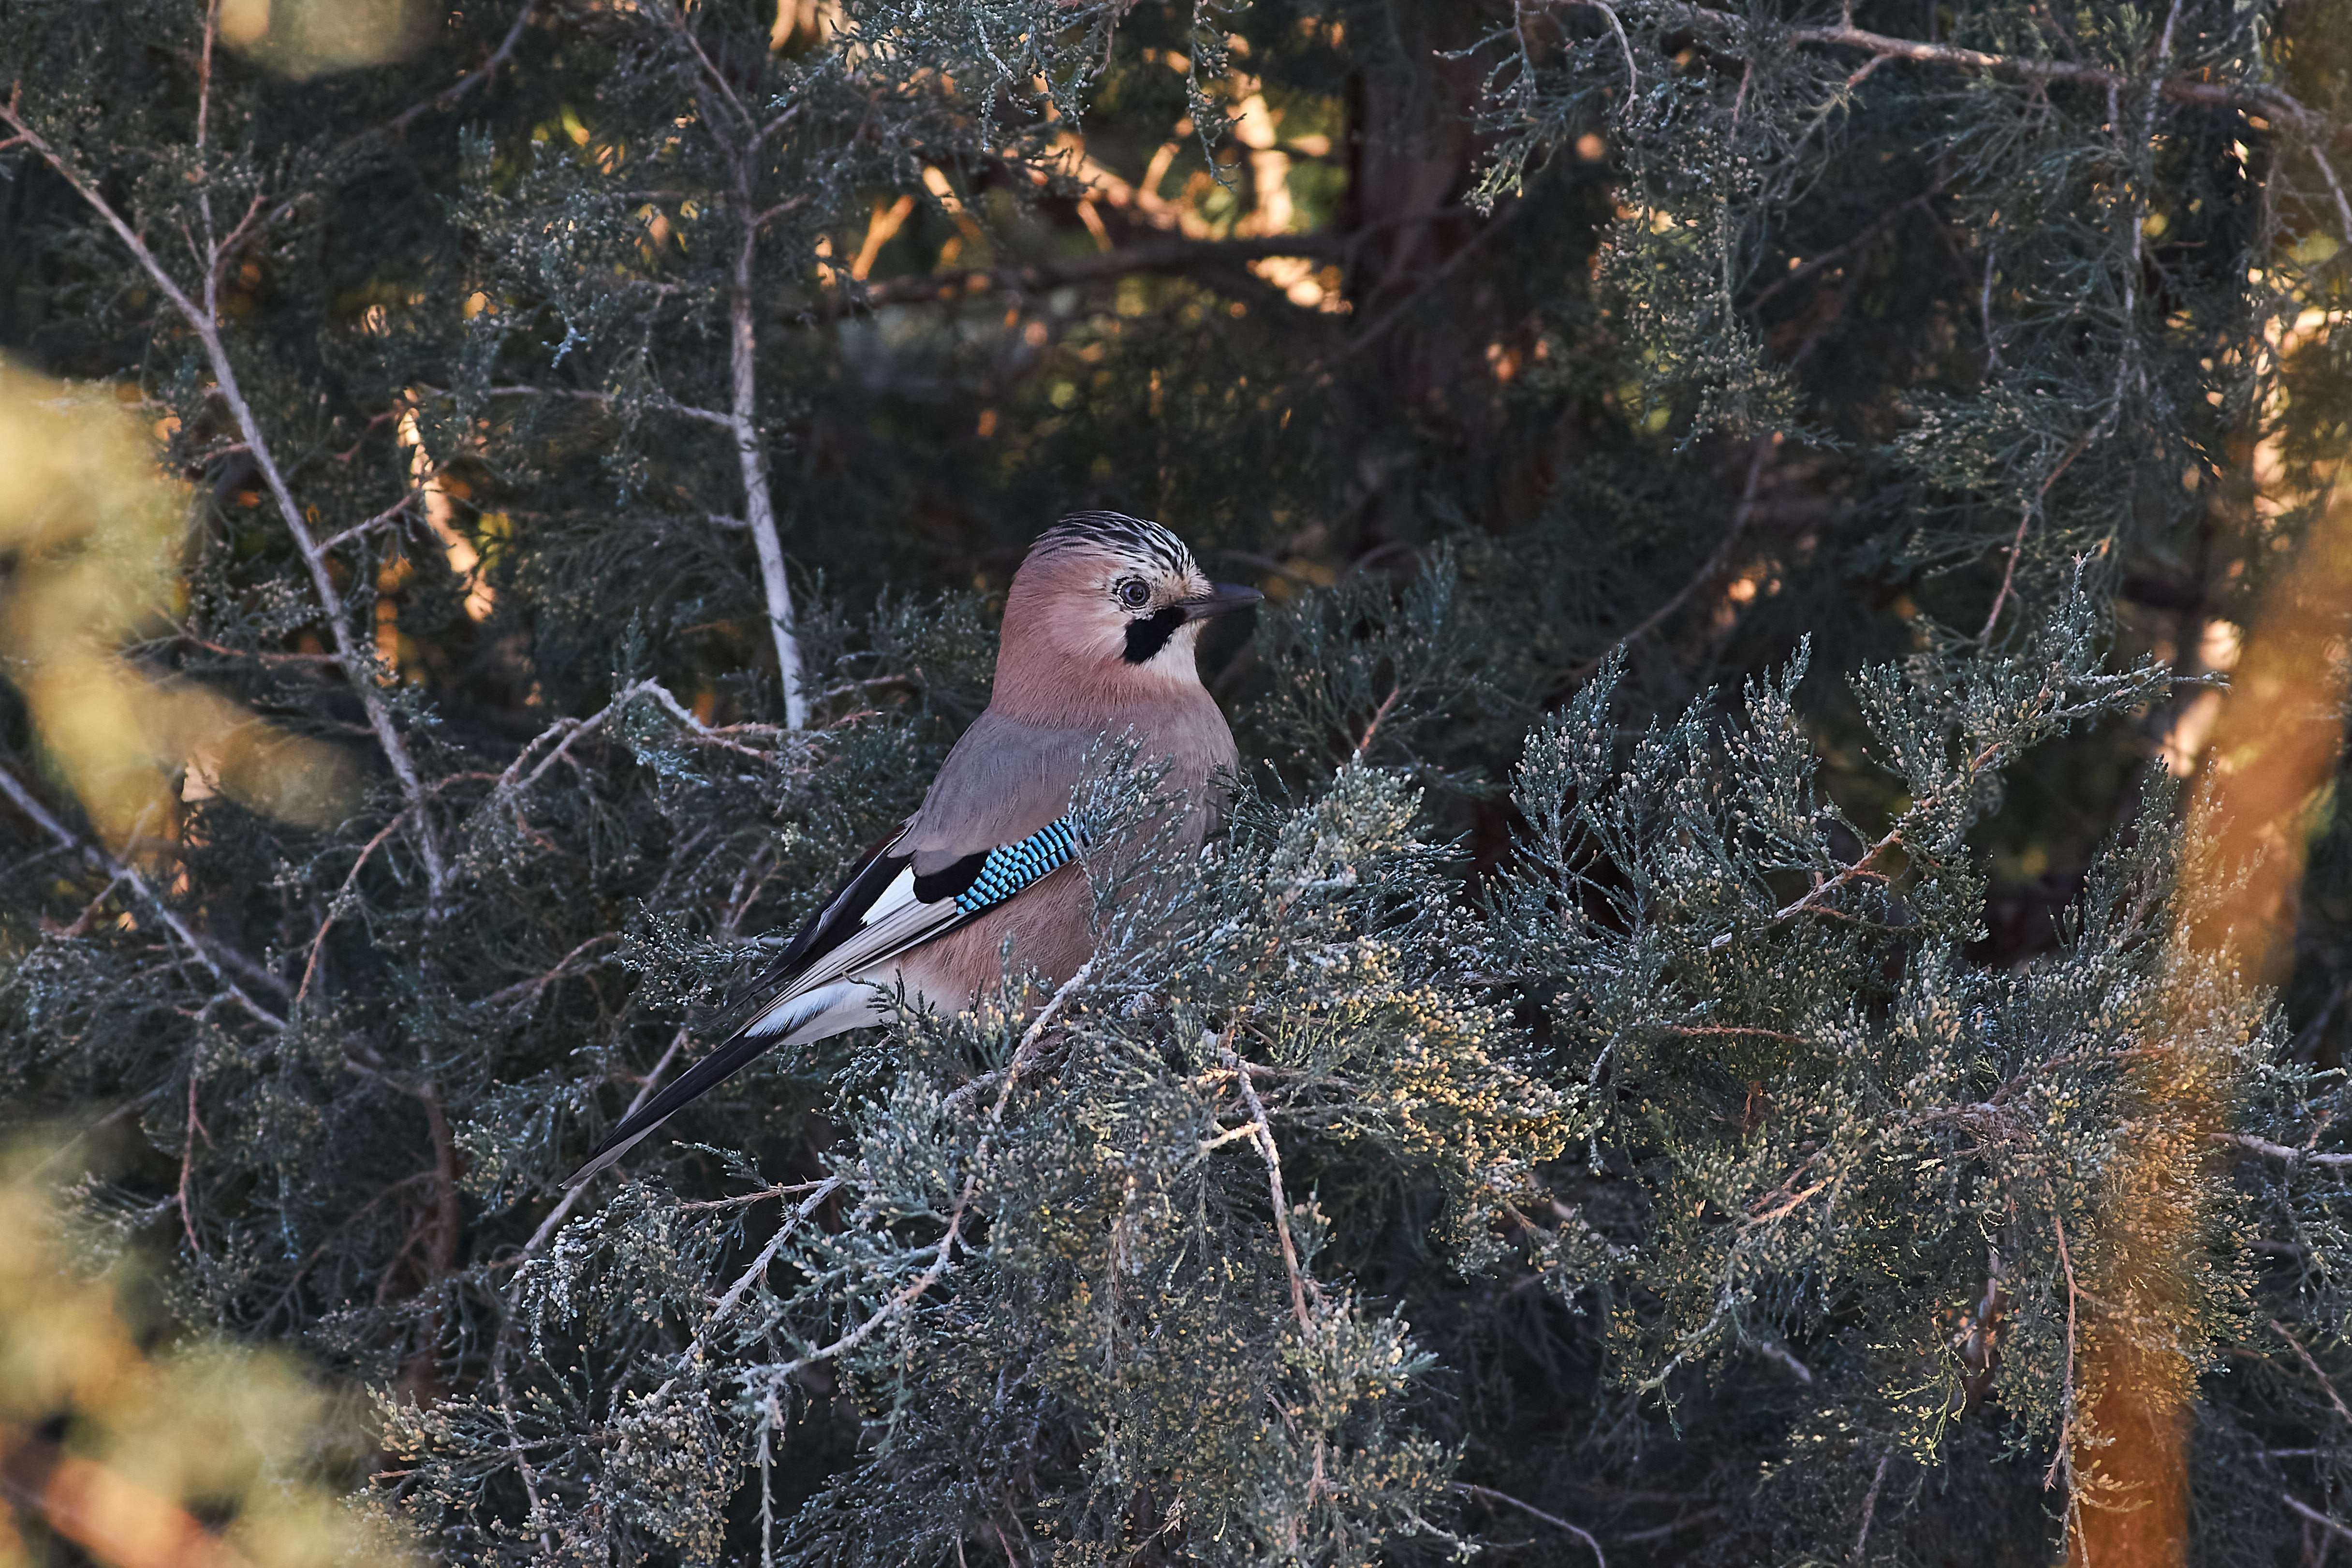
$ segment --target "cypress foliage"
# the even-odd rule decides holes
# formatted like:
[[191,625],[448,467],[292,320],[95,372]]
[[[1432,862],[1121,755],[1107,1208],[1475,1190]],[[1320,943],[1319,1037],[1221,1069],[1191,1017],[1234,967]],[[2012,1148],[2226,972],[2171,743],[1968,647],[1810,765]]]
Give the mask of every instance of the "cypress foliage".
[[[2343,8],[2178,0],[2157,5],[1076,0],[488,0],[476,7],[0,0],[0,315],[4,580],[0,1067],[15,1127],[64,1129],[85,1250],[154,1249],[184,1322],[288,1351],[374,1399],[379,1457],[358,1490],[434,1558],[469,1563],[1438,1562],[2040,1563],[2137,1516],[2116,1410],[2186,1390],[2188,1553],[2210,1563],[2316,1563],[2352,1525],[2347,847],[2330,779],[2305,779],[2251,826],[2212,807],[2271,754],[2204,755],[2222,677],[2336,557],[2329,496],[2347,425]],[[1090,850],[1097,956],[1055,989],[1008,956],[1005,1005],[898,1020],[748,1070],[580,1194],[553,1186],[616,1119],[694,1057],[730,991],[920,792],[986,695],[1001,591],[1029,536],[1093,505],[1160,517],[1271,602],[1203,657],[1249,759],[1227,831],[1197,859]],[[1105,746],[1075,805],[1099,846],[1153,819],[1148,761]],[[2232,694],[2335,757],[2342,680]],[[2256,832],[2273,868],[2309,864],[2273,963],[2245,917]]]

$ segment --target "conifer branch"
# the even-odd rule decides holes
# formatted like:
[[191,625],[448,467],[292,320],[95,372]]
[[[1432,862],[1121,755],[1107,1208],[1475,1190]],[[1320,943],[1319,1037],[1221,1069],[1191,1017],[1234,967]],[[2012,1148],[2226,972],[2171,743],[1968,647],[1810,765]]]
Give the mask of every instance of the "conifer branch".
[[1007,1104],[1024,1070],[1034,1059],[1045,1032],[1067,1001],[1090,979],[1097,959],[1090,957],[1059,988],[1027,1029],[1006,1066],[1003,1081],[989,1113],[986,1127],[971,1152],[969,1173],[950,1209],[946,1232],[929,1251],[932,1259],[921,1273],[890,1296],[881,1308],[825,1345],[812,1350],[774,1370],[771,1385],[777,1385],[805,1369],[847,1354],[908,1309],[948,1272],[972,1201],[977,1196]]
[[[2014,55],[1995,54],[1955,45],[1913,39],[1874,32],[1843,20],[1837,25],[1787,27],[1779,31],[1780,39],[1794,45],[1855,48],[1878,57],[1976,71],[2036,84],[2066,83],[2112,90],[2141,84],[2126,73],[2090,65]],[[2313,140],[2333,140],[2342,129],[2282,90],[2263,85],[2238,86],[2182,76],[2159,78],[2153,84],[2160,96],[2179,102],[2233,109],[2275,120]],[[1749,19],[1717,8],[1677,1],[1670,7],[1688,20],[1744,37],[1756,26]],[[1559,0],[1564,4],[1587,4],[1590,0]]]
[[77,194],[117,237],[202,345],[215,381],[215,391],[227,409],[308,570],[314,592],[351,685],[367,716],[368,724],[410,807],[433,904],[437,909],[446,893],[449,874],[436,831],[426,810],[425,784],[373,674],[374,662],[358,643],[328,557],[315,539],[245,395],[218,325],[216,294],[218,273],[212,258],[206,259],[205,303],[192,299],[142,237],[95,186],[24,121],[15,90],[0,110],[0,123],[9,126]]

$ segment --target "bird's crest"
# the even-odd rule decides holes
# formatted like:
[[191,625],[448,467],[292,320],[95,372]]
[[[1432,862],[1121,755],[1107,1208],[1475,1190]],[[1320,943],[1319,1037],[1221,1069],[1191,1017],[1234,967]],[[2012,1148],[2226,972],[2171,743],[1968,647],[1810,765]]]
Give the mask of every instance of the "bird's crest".
[[1071,548],[1091,548],[1108,550],[1177,575],[1197,573],[1198,569],[1188,548],[1170,530],[1155,522],[1108,511],[1091,511],[1069,515],[1042,533],[1030,549],[1033,557]]

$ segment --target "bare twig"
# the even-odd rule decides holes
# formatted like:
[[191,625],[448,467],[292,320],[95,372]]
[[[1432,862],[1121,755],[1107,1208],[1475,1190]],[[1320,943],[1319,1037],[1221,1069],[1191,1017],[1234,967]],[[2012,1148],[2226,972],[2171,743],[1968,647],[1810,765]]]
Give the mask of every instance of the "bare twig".
[[321,552],[331,551],[364,536],[394,519],[423,497],[422,490],[411,490],[393,504],[364,521],[321,540],[318,547]]
[[[2138,85],[2126,73],[2073,62],[1991,53],[1953,45],[1879,34],[1841,21],[1838,25],[1787,28],[1777,35],[1782,42],[1801,46],[1849,47],[1909,62],[1973,70],[2036,85],[2071,83],[2102,89]],[[2263,84],[2240,85],[2205,80],[2194,74],[2158,78],[2153,84],[2158,95],[2175,101],[2228,108],[2263,116],[2310,138],[2332,134],[2336,128],[2330,120],[2280,89]],[[1754,25],[1746,17],[1708,6],[1685,4],[1678,8],[1686,18],[1745,37]],[[1561,0],[1571,5],[1587,0]]]
[[600,933],[584,940],[569,952],[548,971],[501,988],[482,999],[482,1004],[495,1006],[526,998],[534,999],[555,981],[578,972],[572,967],[573,962],[592,948],[603,944],[619,942],[620,936],[614,933]]
[[[537,397],[572,400],[608,405],[625,401],[616,393],[588,389],[553,388],[518,384],[488,387],[484,395]],[[643,405],[653,410],[725,428],[732,428],[732,416],[723,412],[659,399]],[[438,396],[452,395],[445,389],[430,387],[421,389]]]
[[1713,580],[1727,561],[1753,516],[1767,457],[1781,442],[1781,434],[1775,433],[1754,441],[1743,487],[1726,534],[1700,568],[1682,587],[1636,625],[1612,642],[1606,650],[1576,666],[1572,675],[1580,679],[1599,667],[1612,653],[1640,640],[1676,612],[1701,586]]
[[161,898],[140,873],[65,827],[9,769],[0,767],[0,793],[51,838],[59,847],[77,856],[96,873],[132,889],[155,919],[175,936],[232,1000],[257,1020],[273,1028],[283,1029],[285,1019],[256,1000],[230,977],[215,950]]
[[1594,1553],[1598,1568],[1606,1568],[1606,1558],[1600,1543],[1589,1531],[1570,1522],[1513,1496],[1496,1490],[1471,1483],[1454,1482],[1448,1489],[1457,1493],[1511,1507],[1531,1517],[1577,1537]]
[[1880,1456],[1864,1501],[1861,1521],[1856,1538],[1849,1560],[1858,1565],[1864,1562],[1866,1545],[1874,1520],[1874,1514],[1883,1483],[1891,1458],[1891,1452]]
[[699,1211],[746,1207],[779,1197],[800,1196],[824,1185],[823,1180],[813,1180],[770,1186],[754,1192],[719,1199],[688,1202],[677,1206],[680,1211]]
[[312,939],[300,979],[292,999],[298,1009],[313,983],[325,940],[339,916],[343,901],[352,888],[361,871],[373,854],[401,826],[407,814],[404,810],[394,815],[362,849],[328,907]]
[[1633,102],[1639,89],[1638,71],[1627,35],[1613,7],[1603,0],[1570,0],[1570,2],[1601,12],[1618,42],[1627,74],[1627,94],[1620,111],[1621,116],[1631,112]]
[[372,134],[397,134],[425,113],[452,105],[484,84],[511,58],[535,13],[538,0],[526,0],[505,37],[483,64],[430,99],[415,105],[376,128]]
[[779,536],[767,455],[757,421],[755,267],[760,225],[751,218],[753,204],[751,152],[747,148],[735,154],[736,204],[743,225],[728,291],[732,404],[730,427],[738,455],[747,524],[752,537],[776,654],[787,727],[795,731],[806,728],[809,700],[804,690],[793,603]]
[[[589,1189],[588,1183],[567,1188],[520,1251],[525,1260],[538,1255]],[[676,1031],[667,1050],[643,1079],[639,1091],[625,1112],[623,1120],[640,1110],[653,1096],[664,1074],[690,1037],[690,1030],[683,1026]]]
[[2306,1368],[2318,1382],[2339,1417],[2343,1419],[2348,1427],[2352,1427],[2352,1407],[2348,1407],[2334,1384],[2302,1342],[2278,1319],[2270,1319],[2269,1325],[2292,1348]]
[[2012,588],[2026,537],[2051,487],[2089,444],[2096,431],[2079,436],[2037,488],[2033,500],[2021,509],[2021,520],[2009,548],[2004,573],[1979,639],[1979,643],[1988,643]]
[[1319,1303],[1320,1290],[1303,1271],[1290,1228],[1289,1209],[1285,1193],[1279,1155],[1262,1100],[1255,1091],[1252,1074],[1231,1049],[1220,1040],[1216,1046],[1221,1061],[1234,1072],[1240,1092],[1251,1116],[1251,1130],[1266,1170],[1274,1222],[1287,1277],[1293,1310],[1304,1335],[1312,1336],[1315,1324],[1309,1306],[1310,1297]]
[[2323,1153],[2284,1145],[2250,1134],[2225,1133],[2211,1133],[2207,1135],[2211,1141],[2242,1148],[2289,1165],[2306,1164],[2323,1166],[2352,1166],[2352,1154]]
[[1352,759],[1360,763],[1381,727],[1401,696],[1402,685],[1400,679],[1377,707],[1353,747]]
[[[2045,1491],[2054,1483],[2063,1466],[2071,1473],[2070,1448],[2075,1406],[2074,1371],[2076,1361],[2077,1299],[2078,1290],[2061,1218],[2053,1209],[2052,1222],[2066,1288],[2066,1322],[2065,1355],[2062,1370],[2062,1427],[2053,1458],[2044,1479]],[[2070,1500],[2070,1511],[2076,1501]]]
[[2290,1493],[2281,1492],[2282,1499],[2292,1511],[2307,1520],[2348,1541],[2352,1541],[2352,1528],[2328,1515],[2304,1503]]

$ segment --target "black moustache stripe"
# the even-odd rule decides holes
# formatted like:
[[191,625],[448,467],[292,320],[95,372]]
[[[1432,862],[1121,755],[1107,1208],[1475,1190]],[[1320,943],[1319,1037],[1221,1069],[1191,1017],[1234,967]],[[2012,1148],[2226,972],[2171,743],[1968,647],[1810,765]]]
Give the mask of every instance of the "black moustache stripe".
[[1186,612],[1181,606],[1170,605],[1148,616],[1130,621],[1127,628],[1123,658],[1131,664],[1141,664],[1155,656],[1187,619]]

